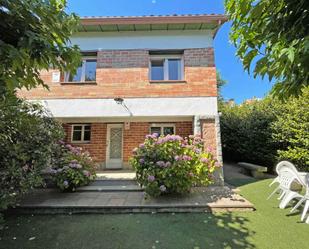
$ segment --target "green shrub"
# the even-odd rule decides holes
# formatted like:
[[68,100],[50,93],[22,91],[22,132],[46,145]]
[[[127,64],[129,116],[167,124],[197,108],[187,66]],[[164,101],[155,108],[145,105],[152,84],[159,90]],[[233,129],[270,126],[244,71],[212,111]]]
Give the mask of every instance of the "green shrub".
[[61,141],[60,140],[57,150],[55,150],[54,155],[52,162],[52,170],[51,168],[52,177],[57,186],[63,191],[75,191],[77,187],[82,186],[89,184],[91,180],[95,179],[95,166],[93,161],[88,152],[83,152],[81,148],[72,146]]
[[48,115],[48,114],[40,105],[28,103],[22,100],[18,99],[13,95],[8,95],[0,100],[0,210],[6,209],[10,206],[14,206],[18,198],[23,194],[27,192],[33,187],[41,185],[43,182],[41,175],[41,171],[50,163],[53,149],[59,140],[63,138],[64,133],[61,125]]
[[271,125],[275,118],[275,115],[271,101],[267,99],[262,101],[256,101],[246,104],[231,106],[227,105],[221,106],[221,110],[222,114],[220,122],[221,123],[222,143],[223,155],[225,160],[245,161],[258,164],[262,164],[270,168],[271,168],[276,161],[276,153],[277,145],[273,142]]
[[188,139],[184,139],[176,135],[170,135],[158,137],[157,133],[151,135],[147,135],[144,143],[134,150],[134,156],[130,159],[130,163],[136,171],[136,175],[138,183],[145,188],[145,192],[151,196],[157,196],[170,193],[184,193],[189,192],[192,186],[197,185],[209,185],[212,181],[212,175],[216,168],[220,166],[212,154],[209,148],[208,152],[203,152],[203,141],[198,137],[191,137]]
[[302,170],[309,171],[309,87],[303,90],[303,94],[297,98],[295,97],[290,98],[287,103],[278,107],[280,111],[277,112],[276,119],[272,125],[273,139],[278,145],[278,160],[288,160],[294,163],[298,169]]
[[266,165],[271,171],[277,162],[284,160],[288,160],[294,163],[299,170],[309,170],[309,88],[306,88],[298,98],[292,97],[288,99],[284,102],[268,97],[262,100],[240,105],[230,106],[226,104],[221,104],[220,107],[222,113],[221,120],[221,128],[223,155],[225,160],[244,161]]

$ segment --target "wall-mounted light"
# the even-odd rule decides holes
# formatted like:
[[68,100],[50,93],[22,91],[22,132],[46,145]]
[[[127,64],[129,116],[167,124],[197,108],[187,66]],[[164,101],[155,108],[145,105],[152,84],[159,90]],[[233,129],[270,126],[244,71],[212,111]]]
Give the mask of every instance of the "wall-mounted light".
[[114,101],[118,104],[122,105],[124,100],[123,98],[114,98]]
[[118,104],[124,107],[126,110],[130,115],[131,116],[133,116],[133,114],[129,109],[124,102],[124,99],[122,98],[117,97],[119,98],[114,98],[114,101]]

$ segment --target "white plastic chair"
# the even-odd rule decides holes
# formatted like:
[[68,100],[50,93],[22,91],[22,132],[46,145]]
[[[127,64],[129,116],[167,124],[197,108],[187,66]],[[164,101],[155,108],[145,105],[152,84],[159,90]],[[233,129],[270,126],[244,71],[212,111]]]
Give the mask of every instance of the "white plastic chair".
[[288,167],[296,171],[297,173],[297,170],[293,164],[288,161],[283,161],[279,162],[276,166],[276,170],[275,168],[277,175],[276,179],[275,177],[274,180],[268,185],[271,186],[275,183],[279,183],[279,172],[282,167]]
[[270,199],[273,195],[279,191],[281,191],[280,197],[279,198],[281,201],[279,206],[281,209],[285,208],[290,201],[295,198],[300,198],[304,197],[297,192],[292,190],[293,184],[296,182],[302,185],[304,185],[304,184],[297,170],[292,163],[286,161],[282,161],[277,165],[276,170],[278,174],[278,177],[273,180],[272,184],[276,182],[280,183],[279,184],[277,188],[271,193],[267,199]]
[[[279,171],[284,167],[288,167],[292,169],[295,169],[296,172],[297,170],[293,164],[287,161],[281,161],[276,165],[276,169],[277,176],[269,185],[270,188],[274,183],[279,183]],[[280,187],[276,189],[267,199],[271,199],[269,198],[274,194],[279,191],[280,195],[278,198],[278,200],[281,200],[284,196],[285,193]]]
[[[287,161],[281,161],[276,165],[276,169],[277,176],[269,185],[269,187],[276,183],[280,183],[280,179],[279,177],[279,173],[282,168],[287,167],[293,169],[294,167],[295,171],[297,171],[293,164]],[[280,184],[279,185],[268,197],[267,200],[271,198],[275,193],[279,192],[280,194],[278,200],[281,200],[283,197],[285,193],[280,187]]]
[[[305,178],[305,182],[306,192],[305,194],[294,207],[290,212],[292,213],[293,212],[304,202],[305,202],[305,204],[301,218],[301,221],[305,221],[304,220],[309,208],[309,174],[308,172]],[[305,223],[308,223],[309,225],[309,215]]]

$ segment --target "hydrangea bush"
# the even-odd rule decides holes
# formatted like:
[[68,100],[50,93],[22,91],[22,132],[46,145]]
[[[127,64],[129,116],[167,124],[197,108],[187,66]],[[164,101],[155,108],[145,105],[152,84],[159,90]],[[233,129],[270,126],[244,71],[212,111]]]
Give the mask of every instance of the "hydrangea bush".
[[91,182],[90,181],[95,179],[95,166],[93,161],[88,152],[83,152],[81,147],[74,147],[69,144],[66,144],[60,140],[58,150],[55,151],[54,160],[52,163],[53,166],[51,170],[52,177],[57,186],[63,191],[75,191],[77,187],[87,185]]
[[189,192],[192,186],[212,184],[212,175],[216,168],[221,167],[212,154],[211,148],[207,148],[206,152],[203,149],[203,142],[201,138],[197,136],[191,136],[188,138],[183,138],[177,135],[158,136],[155,132],[154,134],[146,136],[145,142],[139,145],[139,147],[133,150],[133,156],[130,160],[130,163],[136,171],[136,177],[139,184],[145,188],[145,192],[151,196],[157,196],[170,193],[185,193]]

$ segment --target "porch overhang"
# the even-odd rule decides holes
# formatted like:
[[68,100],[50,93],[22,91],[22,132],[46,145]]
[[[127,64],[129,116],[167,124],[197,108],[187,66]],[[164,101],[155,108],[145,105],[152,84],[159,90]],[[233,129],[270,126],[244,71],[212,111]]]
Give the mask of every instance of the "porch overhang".
[[78,32],[112,32],[135,31],[144,31],[167,30],[213,30],[214,37],[218,28],[229,19],[227,16],[222,14],[198,14],[190,15],[160,15],[138,16],[94,16],[82,17]]
[[56,99],[34,100],[35,102],[39,102],[51,112],[52,116],[58,119],[67,119],[90,118],[95,119],[106,118],[123,119],[146,118],[153,118],[157,117],[164,118],[173,117],[177,118],[184,117],[193,117],[197,115],[217,116],[217,97],[185,97],[181,98],[177,97],[178,98],[125,98],[122,103],[118,103],[113,99]]

